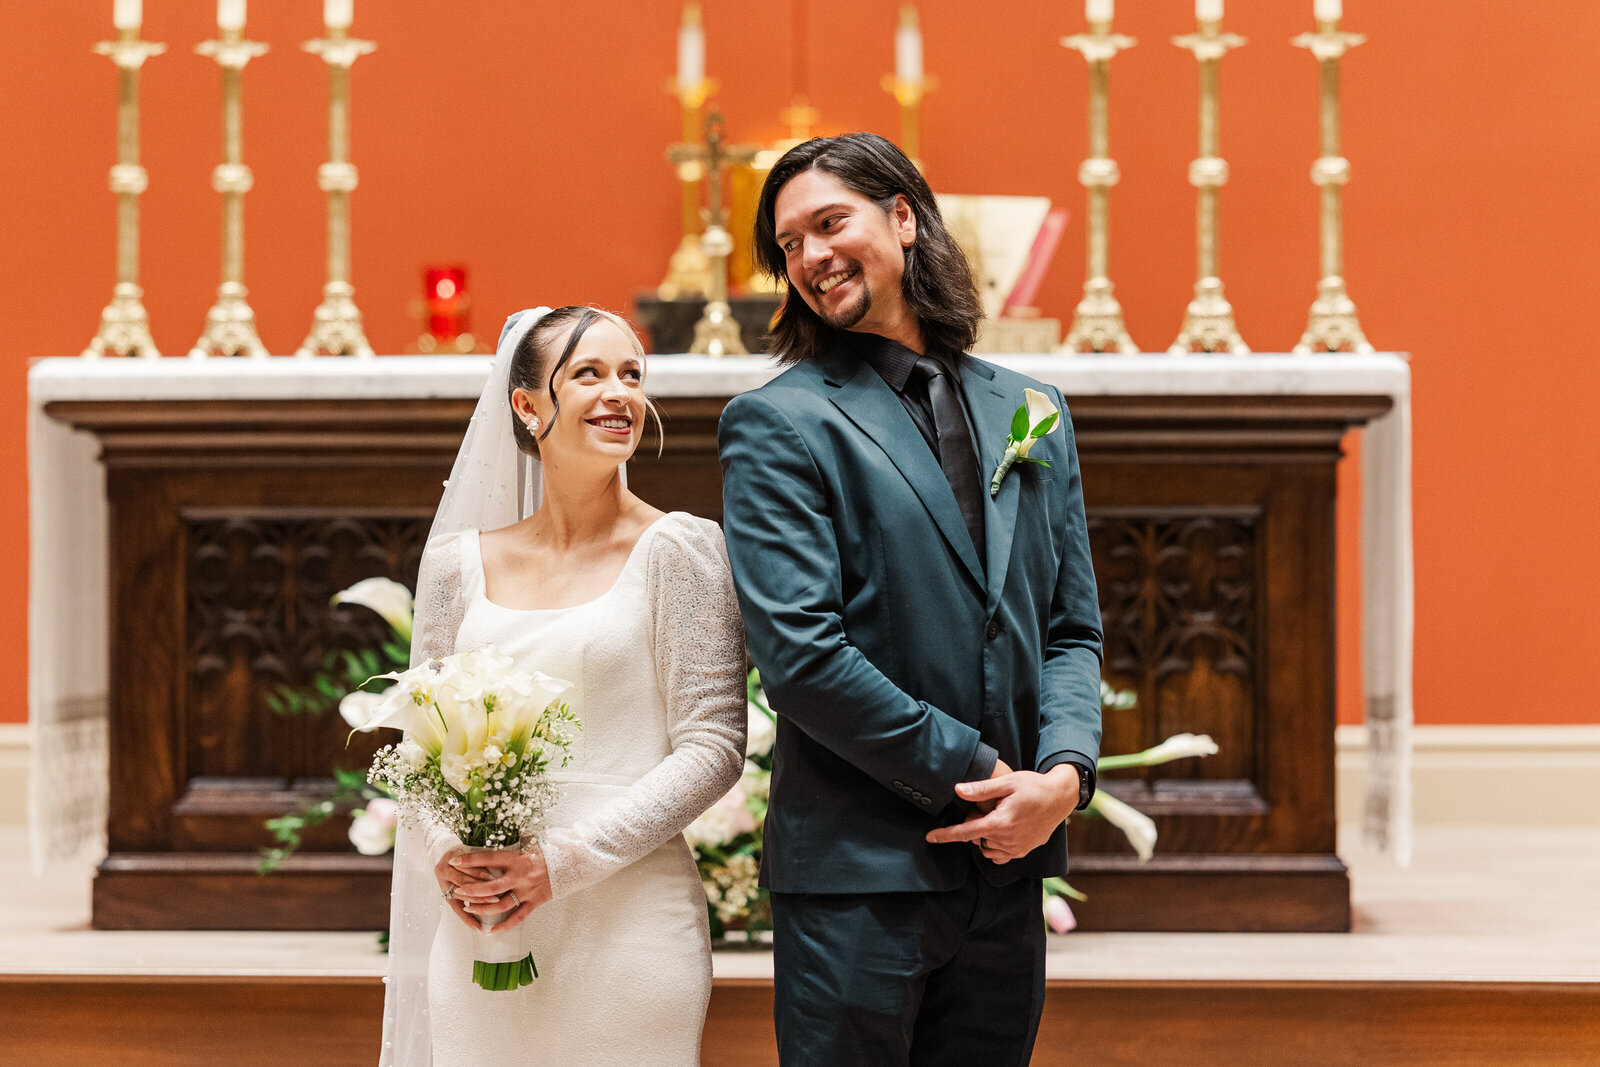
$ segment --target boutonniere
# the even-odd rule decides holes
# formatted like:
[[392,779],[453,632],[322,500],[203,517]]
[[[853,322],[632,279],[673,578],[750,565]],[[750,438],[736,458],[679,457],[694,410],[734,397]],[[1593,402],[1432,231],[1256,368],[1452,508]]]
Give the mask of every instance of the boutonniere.
[[1014,464],[1019,461],[1035,463],[1047,467],[1051,465],[1045,460],[1032,458],[1029,454],[1034,444],[1055,429],[1059,421],[1059,410],[1044,393],[1026,387],[1024,391],[1025,403],[1018,408],[1013,417],[1003,456],[994,473],[990,483],[991,498],[998,494],[1003,480]]

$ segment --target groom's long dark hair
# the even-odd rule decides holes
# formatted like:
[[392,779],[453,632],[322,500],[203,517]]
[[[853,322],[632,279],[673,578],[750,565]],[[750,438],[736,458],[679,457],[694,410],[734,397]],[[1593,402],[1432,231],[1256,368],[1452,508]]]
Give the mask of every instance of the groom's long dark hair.
[[[887,212],[893,208],[897,194],[906,196],[916,216],[916,242],[906,249],[902,289],[908,307],[918,319],[925,343],[959,354],[967,351],[975,342],[983,311],[968,262],[946,227],[928,184],[909,159],[892,143],[878,134],[859,132],[836,137],[811,139],[791,149],[773,166],[763,186],[755,220],[755,252],[759,266],[775,280],[787,282],[785,255],[776,238],[775,205],[779,192],[793,177],[813,168],[825,172]],[[769,347],[783,364],[799,363],[824,351],[836,333],[791,289],[768,335]]]

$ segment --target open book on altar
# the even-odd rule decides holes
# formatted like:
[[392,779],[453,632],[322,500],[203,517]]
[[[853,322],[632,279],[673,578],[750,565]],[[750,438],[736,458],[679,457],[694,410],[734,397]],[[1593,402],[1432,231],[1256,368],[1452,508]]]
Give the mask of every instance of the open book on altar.
[[936,201],[950,231],[966,255],[978,283],[986,318],[999,318],[1006,309],[1031,306],[1070,215],[1065,209],[1053,209],[1048,198],[1019,196],[936,194]]

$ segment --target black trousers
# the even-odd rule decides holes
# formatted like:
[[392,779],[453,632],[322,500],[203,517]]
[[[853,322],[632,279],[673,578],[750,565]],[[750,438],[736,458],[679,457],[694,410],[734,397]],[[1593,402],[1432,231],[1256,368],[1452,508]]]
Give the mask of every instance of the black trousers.
[[1043,1005],[1045,934],[1041,910],[1041,882],[1031,878],[1003,888],[990,885],[974,868],[961,888],[946,892],[855,894],[771,894],[774,927],[775,1017],[781,1067],[1024,1067],[1030,1060]]

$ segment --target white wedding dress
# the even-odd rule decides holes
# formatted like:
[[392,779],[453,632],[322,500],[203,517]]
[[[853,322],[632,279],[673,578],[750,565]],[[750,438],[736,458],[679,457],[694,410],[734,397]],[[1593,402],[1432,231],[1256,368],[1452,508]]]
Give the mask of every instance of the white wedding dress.
[[[568,766],[552,775],[560,790],[543,846],[554,898],[525,919],[539,978],[514,992],[488,992],[471,983],[470,931],[443,905],[428,960],[427,1010],[434,1067],[557,1064],[586,1067],[696,1064],[711,984],[711,960],[705,896],[682,830],[735,784],[743,770],[746,711],[743,631],[719,526],[709,521],[672,512],[645,530],[611,589],[592,601],[569,608],[518,611],[487,600],[478,532],[469,531],[430,547],[418,591],[419,648],[432,657],[494,644],[525,668],[574,682],[582,725]],[[437,827],[425,835],[428,868],[458,841]]]

